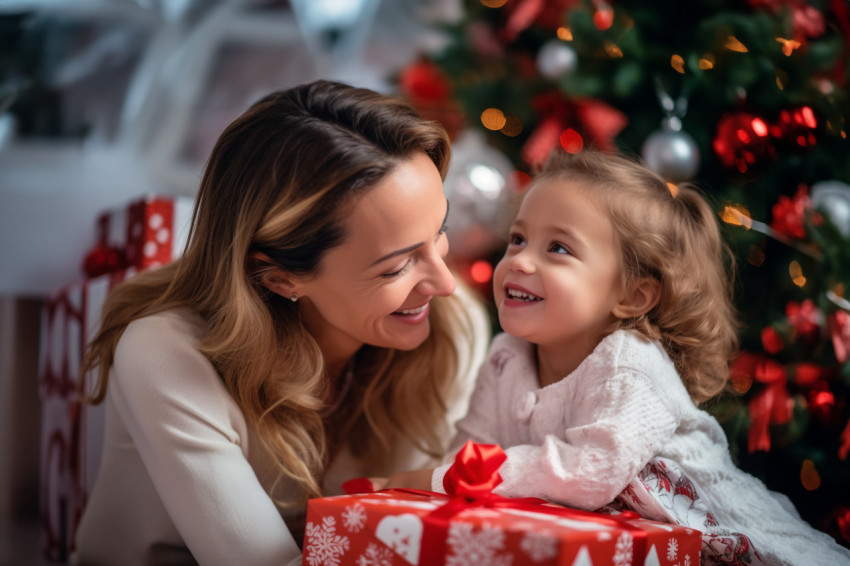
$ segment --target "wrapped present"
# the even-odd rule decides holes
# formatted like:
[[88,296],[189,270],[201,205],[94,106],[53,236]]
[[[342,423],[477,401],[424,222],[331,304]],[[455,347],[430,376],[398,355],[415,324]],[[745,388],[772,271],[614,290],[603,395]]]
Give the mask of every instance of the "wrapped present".
[[[697,566],[700,562],[701,533],[693,529],[646,520],[633,513],[608,515],[571,509],[531,498],[506,498],[493,495],[490,490],[501,480],[490,465],[480,466],[481,445],[467,444],[447,477],[447,495],[413,490],[390,490],[313,499],[309,501],[302,562],[303,566],[344,565],[427,566],[446,565],[495,566],[504,565],[616,566],[685,565]],[[465,471],[457,473],[458,462],[465,458]],[[484,445],[485,453],[495,445]]]
[[84,261],[83,268],[87,276],[93,277],[129,266],[139,270],[166,264],[181,254],[187,242],[194,200],[187,197],[175,197],[150,194],[119,208],[101,213],[97,220],[97,242],[89,251]]
[[103,304],[110,289],[131,274],[134,270],[121,270],[63,288],[46,299],[42,313],[40,358],[39,363],[39,390],[42,407],[42,422],[40,454],[40,499],[43,534],[42,548],[45,555],[52,560],[65,560],[70,552],[75,532],[99,467],[103,441],[104,405],[93,406],[82,403],[79,395],[80,369],[85,345],[97,330]]

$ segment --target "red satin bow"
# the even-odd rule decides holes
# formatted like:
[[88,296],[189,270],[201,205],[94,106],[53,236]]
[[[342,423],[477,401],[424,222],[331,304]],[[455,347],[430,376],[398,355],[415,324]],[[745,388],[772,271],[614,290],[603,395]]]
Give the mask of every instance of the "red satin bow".
[[501,447],[495,444],[478,444],[468,441],[461,449],[456,456],[454,464],[449,469],[443,479],[443,485],[448,495],[475,499],[489,496],[495,487],[503,481],[497,471],[507,458]]

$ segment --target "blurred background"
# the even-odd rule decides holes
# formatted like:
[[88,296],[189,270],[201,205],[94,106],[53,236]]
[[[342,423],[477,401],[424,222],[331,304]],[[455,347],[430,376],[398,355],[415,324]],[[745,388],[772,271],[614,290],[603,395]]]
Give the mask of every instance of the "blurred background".
[[674,185],[695,181],[714,204],[737,264],[736,301],[742,320],[742,352],[733,365],[733,391],[707,405],[725,427],[737,463],[792,499],[806,520],[850,546],[850,362],[850,301],[850,163],[848,77],[850,70],[850,7],[845,0],[509,0],[0,0],[0,564],[62,563],[98,465],[102,413],[79,405],[73,394],[80,353],[108,289],[119,280],[178,256],[203,164],[221,129],[264,93],[319,78],[335,79],[408,98],[426,117],[443,122],[453,139],[453,162],[444,187],[452,204],[450,260],[459,275],[489,299],[489,282],[513,209],[535,167],[556,146],[575,153],[589,146],[637,155]]

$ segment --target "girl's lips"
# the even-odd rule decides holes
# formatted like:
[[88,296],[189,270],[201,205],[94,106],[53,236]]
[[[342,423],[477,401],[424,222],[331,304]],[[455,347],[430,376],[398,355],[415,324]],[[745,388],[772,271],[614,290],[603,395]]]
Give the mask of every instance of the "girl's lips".
[[508,306],[529,306],[541,302],[543,298],[518,285],[508,284],[504,288],[505,294],[504,303]]
[[420,306],[407,309],[403,309],[393,312],[390,316],[402,322],[413,325],[418,324],[427,319],[429,312],[429,301]]

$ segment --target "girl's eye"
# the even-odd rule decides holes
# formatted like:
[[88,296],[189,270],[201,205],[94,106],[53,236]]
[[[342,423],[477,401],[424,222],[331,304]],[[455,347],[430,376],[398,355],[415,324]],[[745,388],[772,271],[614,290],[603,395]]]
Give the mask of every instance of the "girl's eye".
[[446,233],[447,232],[449,227],[448,226],[445,222],[441,227],[438,233],[438,235],[441,235]]
[[409,258],[406,263],[398,270],[393,272],[387,273],[381,275],[382,278],[391,279],[400,277],[409,270],[412,262]]
[[553,242],[550,244],[549,251],[558,254],[569,254],[571,253],[566,247],[561,244],[557,242]]
[[523,237],[517,234],[511,234],[509,238],[509,245],[523,246],[525,245],[525,241]]

